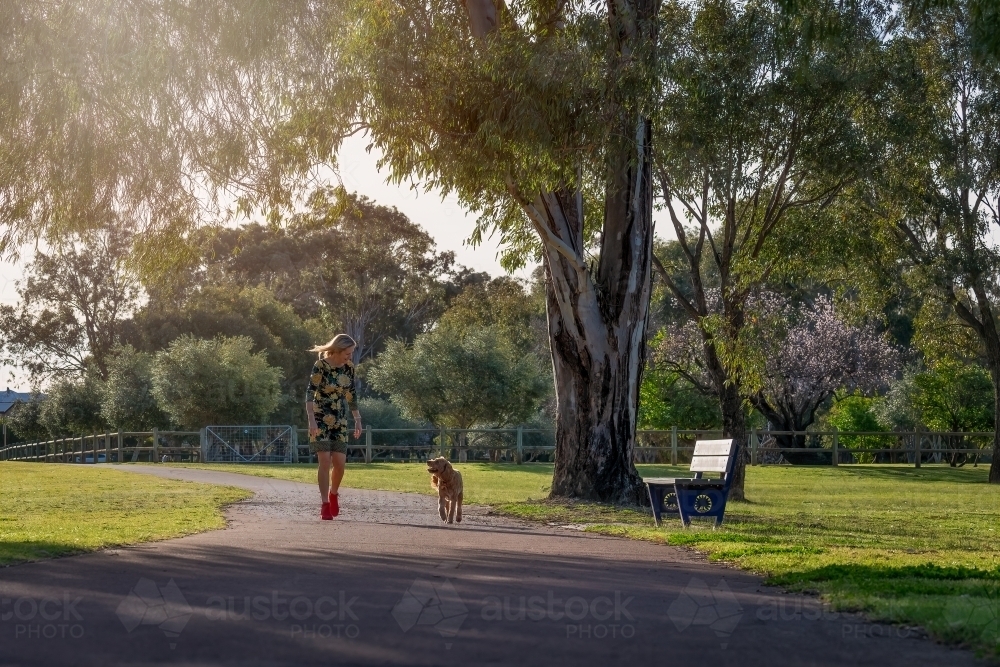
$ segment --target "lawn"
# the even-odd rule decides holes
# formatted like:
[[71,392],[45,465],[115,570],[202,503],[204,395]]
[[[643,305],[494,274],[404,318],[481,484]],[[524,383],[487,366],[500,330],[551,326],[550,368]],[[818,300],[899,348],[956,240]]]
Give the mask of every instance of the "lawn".
[[94,467],[0,461],[0,566],[173,537],[224,527],[223,506],[247,497],[251,494],[241,489],[176,481]]
[[[662,529],[654,526],[649,512],[584,503],[565,504],[546,501],[551,477],[551,465],[461,464],[468,502],[493,505],[503,513],[522,518],[553,523],[583,525],[589,531],[694,548],[716,561],[724,561],[767,576],[769,582],[793,590],[819,593],[838,610],[864,610],[875,620],[922,626],[939,639],[998,653],[1000,643],[1000,487],[987,484],[987,468],[879,466],[802,467],[754,467],[747,470],[747,502],[730,503],[724,528],[715,531],[703,524],[684,531],[676,519],[666,520]],[[350,464],[344,482],[349,487],[432,493],[423,464]],[[308,482],[315,481],[315,466],[304,465],[212,465],[207,467]],[[667,476],[685,472],[669,466],[639,465],[642,476]]]

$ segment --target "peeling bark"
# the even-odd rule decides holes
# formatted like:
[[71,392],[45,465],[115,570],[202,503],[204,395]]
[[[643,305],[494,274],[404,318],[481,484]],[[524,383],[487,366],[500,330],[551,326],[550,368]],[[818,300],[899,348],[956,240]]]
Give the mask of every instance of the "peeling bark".
[[498,21],[496,8],[491,0],[461,0],[469,15],[472,34],[477,38],[482,38],[491,32],[496,28]]
[[614,289],[599,289],[586,265],[565,254],[565,250],[580,248],[582,232],[575,194],[567,190],[540,196],[532,208],[532,216],[542,213],[552,227],[564,232],[567,249],[546,243],[547,310],[557,402],[556,458],[551,495],[639,505],[646,501],[643,486],[633,464],[636,426],[649,298],[652,237],[651,192],[649,197],[639,198],[629,217],[628,232],[620,243],[607,245],[614,258],[606,262],[605,284]]

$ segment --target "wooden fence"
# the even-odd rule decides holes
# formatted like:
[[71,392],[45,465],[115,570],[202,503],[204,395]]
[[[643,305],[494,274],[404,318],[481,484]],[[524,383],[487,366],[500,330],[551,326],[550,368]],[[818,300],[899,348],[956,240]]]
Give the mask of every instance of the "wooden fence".
[[[903,432],[771,431],[751,429],[746,444],[751,465],[795,464],[836,465],[854,463],[900,463],[918,466],[929,463],[959,465],[991,462],[993,433]],[[552,461],[555,455],[554,431],[521,427],[502,429],[376,429],[367,426],[359,439],[351,438],[348,444],[348,459],[357,462],[419,462],[440,454],[458,462],[485,461],[519,463]],[[189,461],[205,461],[205,429],[197,431],[110,432],[0,447],[0,460],[77,463]],[[722,431],[675,429],[665,430],[642,430],[637,432],[634,462],[680,465],[689,462],[696,440],[721,437]],[[311,462],[316,460],[309,450],[307,430],[293,429],[297,436],[291,462]]]

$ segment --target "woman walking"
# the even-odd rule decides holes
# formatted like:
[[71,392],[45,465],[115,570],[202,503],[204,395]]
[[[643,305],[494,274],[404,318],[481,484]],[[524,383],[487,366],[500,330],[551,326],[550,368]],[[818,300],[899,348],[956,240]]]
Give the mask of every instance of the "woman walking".
[[318,454],[318,484],[322,500],[321,519],[330,520],[339,514],[339,487],[345,471],[348,436],[347,427],[347,412],[349,408],[354,418],[354,437],[359,439],[361,432],[361,417],[356,404],[354,368],[351,358],[357,343],[347,334],[339,334],[326,344],[312,348],[319,356],[313,367],[306,393],[306,409],[310,439],[310,450]]

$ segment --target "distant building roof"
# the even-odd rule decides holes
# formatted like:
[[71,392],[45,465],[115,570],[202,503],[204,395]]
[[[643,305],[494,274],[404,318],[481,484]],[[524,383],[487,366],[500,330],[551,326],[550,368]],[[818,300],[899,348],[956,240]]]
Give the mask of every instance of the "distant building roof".
[[30,393],[10,391],[9,386],[6,391],[0,392],[0,415],[6,415],[12,409],[14,405],[21,402],[25,403],[29,401],[31,397]]

